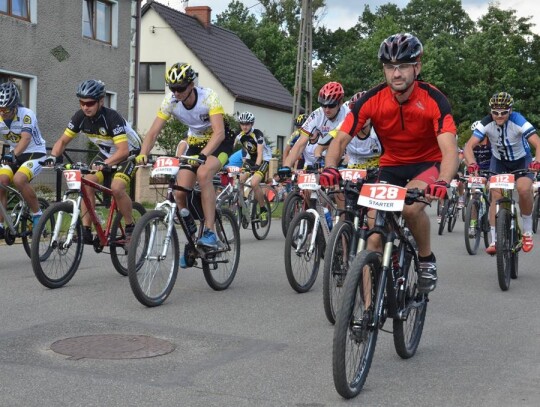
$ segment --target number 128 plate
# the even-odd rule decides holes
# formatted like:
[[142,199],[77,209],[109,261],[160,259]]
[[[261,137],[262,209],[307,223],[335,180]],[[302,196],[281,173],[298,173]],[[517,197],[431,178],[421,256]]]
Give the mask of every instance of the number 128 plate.
[[407,190],[406,188],[388,184],[364,184],[359,195],[358,204],[365,207],[386,211],[402,211],[405,201]]

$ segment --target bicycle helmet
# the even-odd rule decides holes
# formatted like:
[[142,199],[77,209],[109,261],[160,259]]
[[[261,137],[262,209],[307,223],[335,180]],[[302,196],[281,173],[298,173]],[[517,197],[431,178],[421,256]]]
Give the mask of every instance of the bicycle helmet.
[[383,63],[408,62],[417,62],[423,54],[423,47],[418,38],[408,33],[401,33],[390,36],[381,43],[378,54],[379,61]]
[[167,70],[165,75],[166,85],[182,85],[186,86],[191,83],[196,79],[198,75],[192,68],[190,64],[186,63],[176,63]]
[[295,124],[294,122],[295,127],[302,127],[302,126],[305,122],[307,118],[305,114],[299,114],[295,120]]
[[509,93],[505,92],[499,92],[494,94],[492,94],[494,95],[490,98],[489,103],[490,108],[495,109],[509,109],[513,106],[514,100],[512,96]]
[[341,84],[337,82],[329,82],[322,87],[319,92],[318,98],[318,102],[324,105],[336,103],[339,103],[342,99],[344,95],[344,90]]
[[105,96],[105,85],[102,81],[98,80],[87,80],[79,84],[78,88],[76,93],[78,98],[88,98],[98,100]]
[[473,122],[471,126],[471,131],[475,132],[474,131],[478,125],[479,123],[480,125],[480,121],[476,120],[478,121]]
[[359,91],[350,98],[349,103],[350,104],[352,104],[362,97],[366,92],[367,91]]
[[250,124],[254,123],[255,119],[255,116],[250,112],[246,111],[246,112],[241,113],[238,119],[239,123],[242,124]]
[[17,87],[14,82],[8,81],[0,85],[0,107],[5,108],[12,108],[18,105],[20,97],[19,96],[19,92]]

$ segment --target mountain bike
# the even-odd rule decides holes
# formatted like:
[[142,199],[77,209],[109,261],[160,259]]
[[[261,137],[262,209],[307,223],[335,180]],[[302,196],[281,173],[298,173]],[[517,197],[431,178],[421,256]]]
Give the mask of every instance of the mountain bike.
[[447,223],[447,228],[448,232],[452,232],[454,228],[459,215],[459,211],[461,210],[458,206],[459,197],[458,194],[458,180],[453,179],[450,184],[450,190],[449,197],[443,201],[444,203],[440,211],[440,221],[438,230],[438,234],[442,235]]
[[[176,185],[176,177],[180,167],[195,160],[192,156],[182,156],[178,157],[160,157],[154,162],[151,177],[169,176],[166,200],[156,204],[155,209],[146,213],[137,223],[132,235],[128,257],[128,271],[130,286],[137,300],[146,306],[151,307],[161,305],[171,293],[177,278],[181,245],[186,267],[202,268],[205,280],[212,289],[219,291],[228,288],[235,278],[240,258],[240,232],[233,213],[222,206],[218,198],[215,221],[216,233],[220,243],[218,249],[210,249],[197,244],[198,239],[203,236],[204,222],[200,191],[196,189],[189,189]],[[173,195],[173,191],[183,191],[187,193],[188,208],[193,221],[200,220],[198,232],[192,231],[186,217],[182,216]],[[175,219],[179,219],[179,228],[175,228]],[[204,161],[198,160],[200,165]]]
[[[46,209],[41,218],[35,231],[31,246],[31,255],[33,271],[40,283],[51,289],[62,287],[72,279],[79,266],[85,245],[83,235],[81,203],[84,202],[96,233],[92,243],[93,250],[97,253],[104,252],[104,248],[108,247],[113,265],[119,274],[127,276],[127,265],[128,243],[126,239],[123,217],[119,210],[111,189],[87,179],[81,175],[96,172],[83,163],[59,164],[53,168],[57,171],[61,171],[66,181],[67,187],[61,202],[53,204]],[[91,204],[89,193],[83,186],[87,186],[93,189],[111,197],[109,212],[105,225],[102,226],[100,218],[95,209]],[[139,203],[133,201],[133,218],[136,223],[145,212],[144,207]],[[103,172],[110,172],[115,169],[102,163],[96,163],[105,167]]]
[[507,174],[500,174],[492,175],[490,179],[490,189],[500,188],[502,192],[502,198],[496,201],[496,231],[497,241],[496,245],[497,271],[499,285],[502,291],[508,291],[511,279],[518,279],[518,256],[522,246],[522,234],[518,219],[515,200],[513,198],[513,193],[515,185],[515,179],[516,175],[524,175],[532,172],[526,169],[520,169]]
[[480,176],[469,175],[467,185],[470,192],[470,198],[464,211],[465,215],[464,235],[465,241],[465,246],[467,251],[471,256],[476,254],[483,234],[484,243],[486,248],[490,245],[491,237],[489,219],[489,197],[487,193],[487,179],[481,171]]
[[357,203],[361,187],[365,181],[378,172],[378,168],[368,170],[362,169],[340,169],[340,175],[342,180],[341,191],[343,192],[345,209],[338,209],[339,220],[333,228],[328,239],[324,256],[325,260],[323,272],[323,303],[326,317],[330,323],[334,324],[338,307],[340,303],[343,284],[350,264],[358,252],[365,249],[364,245],[359,245],[360,229],[367,229],[367,208],[361,206]]
[[[8,195],[7,208],[0,203],[0,212],[4,220],[5,225],[4,238],[6,244],[10,246],[14,244],[17,238],[20,238],[26,254],[31,257],[31,244],[33,228],[33,217],[30,209],[20,192],[16,189],[8,185],[6,186],[0,184],[0,188],[5,189]],[[39,208],[43,211],[50,205],[44,198],[38,197]]]
[[260,205],[256,199],[251,184],[251,177],[244,182],[240,182],[240,175],[244,172],[242,168],[229,166],[226,170],[228,176],[233,179],[232,188],[226,188],[220,195],[220,200],[234,215],[238,223],[243,229],[247,229],[251,226],[253,234],[257,240],[264,240],[268,235],[271,224],[271,217],[272,210],[266,194],[264,196],[266,211],[266,223],[261,219],[261,209]]
[[340,191],[324,191],[318,183],[318,174],[312,173],[306,173],[298,176],[297,186],[303,191],[302,196],[305,201],[303,205],[309,209],[299,212],[290,223],[285,241],[285,269],[288,281],[292,288],[299,293],[304,293],[310,290],[315,282],[318,272],[321,260],[324,256],[325,246],[329,238],[330,231],[337,208],[330,196]]
[[333,340],[333,375],[335,388],[343,398],[354,398],[362,389],[367,378],[372,361],[379,330],[383,330],[384,324],[389,317],[393,320],[393,328],[392,332],[396,351],[401,358],[408,359],[416,353],[422,334],[428,301],[428,295],[419,293],[417,287],[419,263],[415,243],[400,214],[405,204],[420,202],[427,203],[423,199],[424,192],[417,189],[408,189],[388,184],[363,184],[358,203],[363,206],[375,209],[375,226],[369,230],[361,230],[361,241],[366,241],[369,236],[376,234],[381,236],[384,248],[382,252],[363,250],[356,256],[349,269],[344,284],[341,304],[337,314]]

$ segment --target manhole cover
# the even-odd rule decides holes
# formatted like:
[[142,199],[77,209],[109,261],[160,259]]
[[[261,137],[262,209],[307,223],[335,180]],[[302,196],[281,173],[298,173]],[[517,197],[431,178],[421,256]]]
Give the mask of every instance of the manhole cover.
[[97,359],[133,359],[154,357],[170,353],[175,349],[174,345],[167,341],[149,336],[141,335],[107,334],[102,335],[93,335],[76,337],[64,339],[54,342],[51,346],[51,350],[57,353],[68,356],[72,359],[80,359],[84,358]]

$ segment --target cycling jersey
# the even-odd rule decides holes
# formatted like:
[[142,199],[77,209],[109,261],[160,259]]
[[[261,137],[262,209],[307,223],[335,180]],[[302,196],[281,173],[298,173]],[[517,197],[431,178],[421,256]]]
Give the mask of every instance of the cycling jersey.
[[518,112],[512,112],[507,120],[502,126],[498,126],[491,115],[484,117],[474,130],[473,135],[482,141],[487,136],[491,145],[491,150],[494,157],[499,160],[510,161],[515,161],[521,158],[532,155],[527,139],[532,135],[536,133],[535,127],[530,123]]
[[287,140],[286,144],[290,146],[291,147],[293,147],[297,140],[299,139],[300,135],[300,130],[295,130],[291,135],[289,139]]
[[372,158],[380,157],[382,148],[376,133],[372,127],[368,138],[361,140],[356,137],[350,141],[346,148],[345,153],[348,157],[348,164],[363,164],[367,162],[374,163],[378,163],[378,160],[372,160]]
[[235,144],[239,142],[252,160],[257,160],[257,151],[259,145],[263,145],[263,161],[269,161],[272,157],[272,151],[270,147],[265,142],[263,133],[258,129],[251,129],[251,132],[248,134],[242,132],[238,134],[235,140]]
[[380,160],[380,166],[396,166],[426,162],[439,162],[443,159],[437,140],[438,135],[448,132],[456,135],[456,127],[451,112],[451,107],[446,97],[437,89],[428,83],[416,81],[409,99],[401,104],[395,98],[390,88],[386,83],[377,86],[368,91],[364,96],[352,105],[352,109],[340,126],[340,130],[348,134],[352,137],[358,134],[368,119],[370,119],[382,146],[382,154]]
[[141,140],[138,135],[118,112],[112,109],[103,106],[94,117],[87,117],[82,110],[77,111],[69,123],[64,133],[70,138],[74,138],[80,133],[85,134],[91,142],[95,144],[103,155],[108,158],[117,151],[117,144],[122,142],[127,141],[129,146],[129,151],[139,151],[141,147]]
[[194,87],[193,91],[195,95],[195,102],[192,108],[186,108],[183,103],[175,98],[174,94],[170,94],[165,97],[157,114],[157,116],[165,120],[169,120],[172,116],[188,126],[188,144],[193,145],[199,145],[208,141],[211,137],[213,131],[210,120],[210,116],[218,114],[224,114],[224,110],[220,101],[216,93],[212,90],[208,88]]
[[476,146],[473,150],[474,155],[476,162],[481,170],[489,170],[492,155],[491,148],[490,144],[481,144]]
[[337,127],[344,119],[349,111],[348,107],[342,105],[333,119],[327,118],[321,106],[311,113],[300,130],[301,134],[308,137],[316,130],[320,131],[321,134],[319,139],[319,143],[324,144],[329,138],[329,133],[337,128]]
[[33,111],[25,107],[17,107],[17,112],[14,118],[10,121],[5,121],[0,115],[0,134],[10,147],[10,151],[12,152],[21,139],[22,132],[29,133],[31,136],[30,143],[22,154],[27,153],[46,153],[46,144],[39,130],[37,119]]
[[[314,153],[318,145],[318,141],[314,143],[308,142],[303,151],[304,166],[311,166],[315,164],[316,160]],[[324,155],[326,154],[326,150],[323,154]]]

